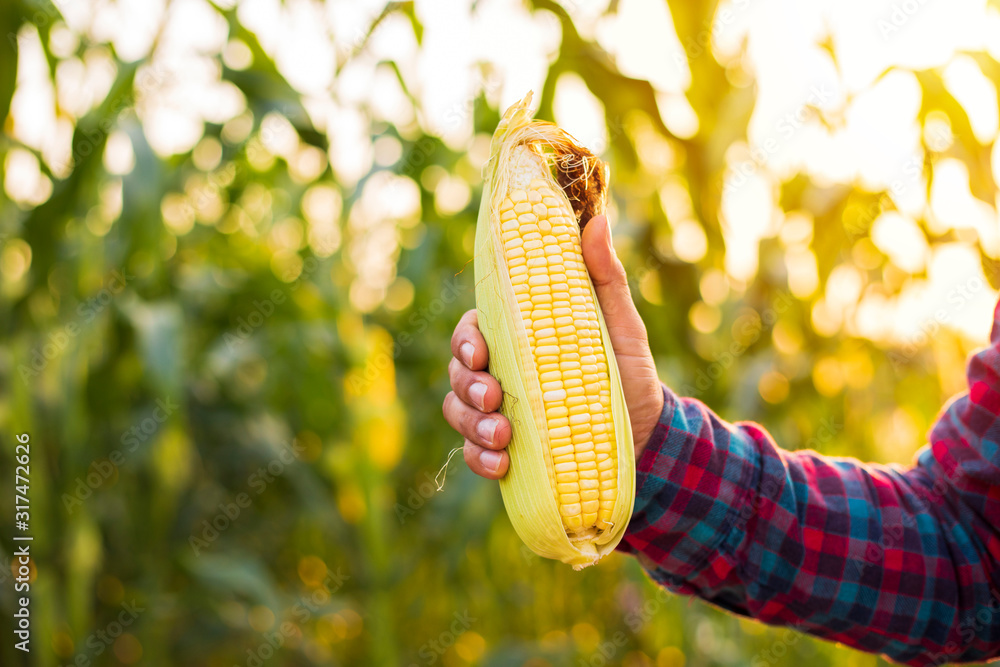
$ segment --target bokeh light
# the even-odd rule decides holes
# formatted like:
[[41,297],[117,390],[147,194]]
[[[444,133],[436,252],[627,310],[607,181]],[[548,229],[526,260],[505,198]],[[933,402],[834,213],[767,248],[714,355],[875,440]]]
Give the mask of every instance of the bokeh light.
[[[475,303],[474,238],[492,134],[503,108],[533,89],[539,118],[559,123],[609,163],[613,233],[663,381],[729,419],[763,423],[783,447],[906,465],[923,442],[938,408],[962,387],[965,357],[986,342],[1000,285],[1000,8],[977,0],[919,3],[658,2],[654,0],[324,0],[81,0],[3,13],[0,257],[0,432],[32,432],[39,551],[31,566],[41,664],[72,664],[82,656],[119,664],[652,665],[751,665],[781,632],[658,591],[634,559],[622,556],[580,574],[527,552],[511,528],[496,486],[473,477],[450,451],[463,443],[441,418],[453,326]],[[869,657],[803,638],[772,666],[868,664]],[[145,610],[94,656],[88,642],[134,602]],[[813,437],[822,422],[844,425],[829,439]],[[15,664],[6,644],[0,663]]]

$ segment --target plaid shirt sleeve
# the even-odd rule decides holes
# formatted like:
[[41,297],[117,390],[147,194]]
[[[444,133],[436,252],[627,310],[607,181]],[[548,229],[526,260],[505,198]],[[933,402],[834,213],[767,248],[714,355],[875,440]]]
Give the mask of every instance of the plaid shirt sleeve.
[[658,426],[637,465],[637,494],[633,518],[619,549],[636,554],[653,579],[675,593],[698,596],[718,606],[771,624],[782,625],[914,666],[985,660],[1000,655],[1000,310],[998,304],[989,347],[972,356],[968,368],[969,391],[947,404],[930,433],[930,443],[919,451],[911,468],[865,464],[853,459],[825,457],[811,451],[784,451],[760,426],[750,423],[727,424],[697,400],[679,398],[664,386],[665,404]]

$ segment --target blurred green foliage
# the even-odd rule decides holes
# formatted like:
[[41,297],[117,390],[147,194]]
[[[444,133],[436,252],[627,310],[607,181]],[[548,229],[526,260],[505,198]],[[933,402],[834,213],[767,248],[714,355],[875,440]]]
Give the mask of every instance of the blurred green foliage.
[[[55,5],[18,0],[1,4],[0,115],[3,182],[32,154],[52,192],[0,198],[0,427],[5,490],[13,474],[14,434],[31,434],[32,653],[20,655],[5,634],[0,660],[5,665],[545,665],[875,665],[877,658],[774,630],[656,590],[633,560],[617,556],[583,574],[526,553],[511,529],[495,485],[473,477],[456,458],[440,494],[432,480],[451,448],[462,444],[440,417],[452,326],[474,303],[469,253],[480,191],[479,165],[429,132],[372,121],[372,140],[388,137],[402,149],[392,164],[374,167],[356,183],[341,184],[326,161],[339,128],[319,129],[258,38],[225,3],[213,7],[251,60],[247,67],[218,66],[245,99],[247,111],[224,123],[207,122],[196,148],[165,158],[153,151],[136,110],[151,72],[84,37],[69,54],[52,52],[53,32],[66,29]],[[873,214],[893,205],[884,193],[818,184],[803,173],[783,182],[776,196],[782,210],[811,212],[810,242],[819,282],[815,297],[790,296],[783,240],[764,238],[756,278],[744,285],[726,278],[719,210],[727,146],[746,137],[755,89],[710,55],[687,50],[692,83],[686,95],[699,120],[697,134],[683,139],[665,127],[651,83],[625,76],[597,43],[579,32],[564,5],[536,0],[530,6],[556,16],[563,37],[539,95],[539,117],[552,119],[556,80],[566,71],[578,74],[605,106],[620,249],[665,382],[702,399],[726,418],[761,420],[783,445],[883,461],[908,461],[946,396],[961,388],[962,361],[973,343],[941,328],[907,346],[879,344],[839,329],[817,332],[813,310],[836,266],[846,262],[894,294],[908,277],[868,240]],[[99,47],[114,58],[114,78],[103,98],[72,122],[71,165],[62,171],[14,137],[9,110],[24,42],[37,32],[52,77],[61,63]],[[964,110],[943,87],[938,70],[917,73],[925,94],[919,117],[944,112],[956,139],[945,152],[968,165],[974,195],[993,203],[988,146],[977,143]],[[697,261],[681,260],[659,189],[666,180],[681,185],[708,242]],[[375,231],[362,192],[391,173],[389,193],[418,191],[419,213],[403,212]],[[669,2],[680,44],[700,44],[716,10],[715,2]],[[389,277],[374,298],[363,284],[366,257],[388,244]],[[473,193],[457,212],[442,212],[441,174],[464,178]],[[481,93],[469,104],[477,137],[491,135],[499,112]],[[276,156],[265,118],[295,129],[291,152]],[[14,528],[12,494],[5,491],[0,503],[5,565]],[[391,3],[382,15],[402,14],[422,37],[413,3]],[[11,578],[2,573],[4,616],[13,612]],[[131,145],[131,164],[117,165],[121,136]],[[1000,64],[975,55],[995,82]],[[930,179],[938,154],[930,150],[922,168]],[[932,246],[957,237],[927,232]],[[986,276],[997,276],[984,253]]]

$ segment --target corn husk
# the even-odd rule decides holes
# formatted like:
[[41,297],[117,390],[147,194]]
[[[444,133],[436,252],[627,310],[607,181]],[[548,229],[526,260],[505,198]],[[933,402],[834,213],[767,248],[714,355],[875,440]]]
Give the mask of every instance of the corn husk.
[[490,349],[490,373],[499,380],[504,393],[501,411],[511,422],[510,466],[500,485],[505,506],[514,529],[529,548],[538,555],[568,563],[579,569],[596,563],[620,542],[632,513],[634,501],[635,467],[632,433],[619,372],[603,315],[598,304],[597,311],[610,377],[612,413],[618,454],[618,494],[612,518],[613,527],[584,542],[571,540],[564,529],[551,481],[552,465],[541,389],[502,252],[498,209],[508,189],[510,154],[517,145],[525,145],[543,156],[554,173],[553,190],[564,195],[583,226],[594,215],[603,212],[607,178],[605,165],[554,124],[532,120],[531,93],[507,110],[493,136],[490,160],[484,170],[484,189],[478,218],[475,248],[476,301],[480,328]]

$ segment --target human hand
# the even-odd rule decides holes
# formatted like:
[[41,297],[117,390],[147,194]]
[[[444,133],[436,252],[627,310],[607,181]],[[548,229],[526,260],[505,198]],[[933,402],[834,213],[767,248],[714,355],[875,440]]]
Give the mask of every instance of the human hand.
[[[631,422],[636,458],[640,456],[655,428],[663,407],[663,395],[649,348],[646,329],[632,301],[625,271],[613,248],[610,230],[606,217],[600,214],[586,224],[582,237],[582,252],[603,313],[618,366]],[[465,438],[464,457],[467,464],[477,475],[492,479],[503,478],[509,464],[509,457],[505,450],[511,439],[510,422],[498,412],[502,399],[502,391],[498,381],[487,372],[489,354],[485,340],[478,328],[477,312],[470,309],[459,321],[451,341],[453,356],[448,368],[452,390],[444,399],[443,412],[448,423]]]

